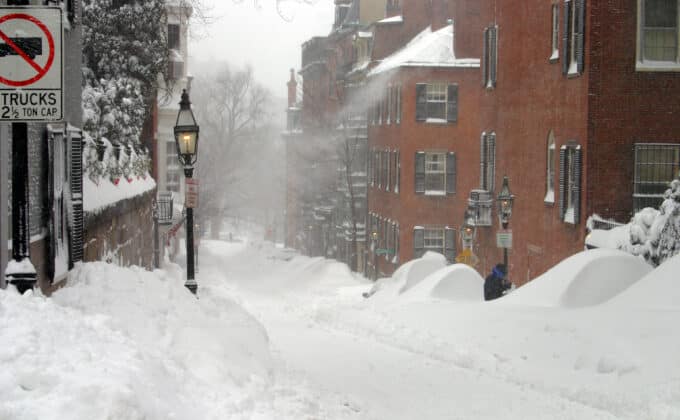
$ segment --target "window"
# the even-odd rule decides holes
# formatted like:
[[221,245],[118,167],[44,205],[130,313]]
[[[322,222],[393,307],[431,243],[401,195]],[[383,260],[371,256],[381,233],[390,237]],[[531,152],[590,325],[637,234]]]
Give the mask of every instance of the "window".
[[633,199],[635,212],[647,207],[657,208],[663,200],[663,194],[669,187],[670,182],[677,176],[680,169],[680,144],[670,144],[636,143],[635,148],[634,189]]
[[391,124],[393,116],[393,112],[392,89],[393,91],[392,85],[389,85],[385,93],[386,99],[386,124]]
[[454,262],[456,254],[455,244],[456,232],[455,230],[447,227],[443,228],[429,227],[426,228],[418,226],[414,228],[414,258],[420,258],[428,251],[440,253],[446,257],[448,262]]
[[168,49],[172,49],[179,50],[180,48],[180,24],[168,24]]
[[495,159],[496,155],[495,151],[496,143],[496,136],[495,132],[488,133],[484,131],[481,136],[480,147],[480,189],[492,192],[495,186]]
[[399,151],[392,151],[393,156],[391,159],[391,165],[390,174],[392,189],[393,192],[398,193],[399,191]]
[[390,190],[389,168],[390,166],[390,152],[387,150],[381,152],[382,159],[381,160],[381,183],[383,187],[386,191]]
[[456,171],[456,164],[455,153],[451,152],[447,153],[443,152],[417,152],[415,162],[415,189],[416,193],[422,193],[426,195],[442,195],[455,193]]
[[553,4],[551,8],[552,10],[551,17],[552,15],[552,22],[551,45],[551,51],[550,62],[556,62],[559,58],[559,4]]
[[565,223],[578,224],[580,221],[580,204],[581,182],[581,147],[578,145],[571,144],[562,146],[560,152],[560,217]]
[[679,13],[679,0],[638,0],[638,34],[637,57],[638,69],[644,69],[667,68],[680,69],[679,45],[680,39],[679,23],[680,18]]
[[564,4],[565,9],[564,14],[563,41],[564,58],[563,61],[563,74],[571,76],[583,73],[584,61],[584,41],[585,19],[585,0],[566,0]]
[[436,83],[425,84],[419,82],[416,86],[416,120],[419,121],[438,123],[456,122],[458,115],[458,85],[454,84]]
[[168,72],[168,77],[173,80],[177,80],[183,77],[184,63],[180,61],[172,61],[172,60],[167,62],[169,67]]
[[543,202],[550,203],[554,203],[554,188],[555,170],[554,166],[555,152],[555,145],[554,132],[551,130],[548,135],[547,143],[546,170],[546,194]]
[[401,92],[402,94],[401,84],[400,84],[396,86],[396,107],[395,120],[398,125],[401,121],[402,108],[401,101]]
[[492,89],[496,86],[497,75],[498,39],[498,27],[495,25],[487,27],[484,31],[483,51],[482,62],[482,76],[483,78],[482,83],[485,88]]

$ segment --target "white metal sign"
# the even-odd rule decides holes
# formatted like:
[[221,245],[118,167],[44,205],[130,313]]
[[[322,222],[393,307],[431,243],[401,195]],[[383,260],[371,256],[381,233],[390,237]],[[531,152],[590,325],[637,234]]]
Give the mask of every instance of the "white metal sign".
[[194,208],[198,207],[199,189],[199,184],[198,179],[194,178],[185,178],[186,181],[185,186],[186,186],[185,191],[185,208]]
[[63,119],[63,107],[62,10],[58,7],[0,7],[0,121],[58,121]]
[[512,231],[510,230],[502,230],[497,232],[497,247],[500,248],[506,248],[511,249],[512,247]]

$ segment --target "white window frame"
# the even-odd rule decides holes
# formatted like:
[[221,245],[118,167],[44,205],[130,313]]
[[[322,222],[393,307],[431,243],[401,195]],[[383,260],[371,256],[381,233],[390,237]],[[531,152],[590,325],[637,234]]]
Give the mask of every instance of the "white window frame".
[[551,55],[549,59],[551,63],[557,62],[559,59],[559,43],[560,39],[559,35],[559,4],[554,2],[551,6],[552,11],[551,13],[552,23],[551,46]]
[[576,57],[576,34],[577,30],[576,25],[576,2],[573,0],[568,0],[564,3],[568,2],[571,5],[568,24],[569,26],[569,32],[568,36],[569,42],[569,56],[563,59],[568,60],[568,70],[567,75],[570,76],[578,75],[578,65]]
[[676,39],[676,49],[675,60],[670,61],[647,60],[644,56],[644,30],[645,32],[644,11],[646,0],[637,0],[637,26],[636,49],[636,71],[671,71],[676,72],[680,71],[680,0],[676,7],[676,21],[675,25]]
[[566,194],[565,193],[564,214],[563,221],[567,223],[575,224],[575,199],[574,195],[575,193],[574,188],[576,172],[575,163],[575,157],[578,146],[568,146],[566,149],[566,170],[567,172],[564,178]]
[[[425,195],[446,195],[446,166],[447,152],[425,152]],[[441,189],[434,189],[428,188],[430,185],[431,178],[441,176]],[[433,158],[437,157],[437,159]]]
[[[432,83],[427,83],[426,88],[426,100],[428,104],[428,109],[426,122],[440,122],[447,123],[448,89],[448,83],[444,82],[434,82]],[[429,104],[443,104],[443,116],[432,116],[431,113]]]
[[444,228],[431,228],[425,227],[423,234],[423,245],[424,252],[431,251],[439,253],[444,255],[445,251],[445,232]]
[[544,200],[545,203],[554,204],[555,200],[555,192],[554,188],[555,180],[555,156],[556,148],[554,131],[550,130],[547,141],[546,168],[546,194]]

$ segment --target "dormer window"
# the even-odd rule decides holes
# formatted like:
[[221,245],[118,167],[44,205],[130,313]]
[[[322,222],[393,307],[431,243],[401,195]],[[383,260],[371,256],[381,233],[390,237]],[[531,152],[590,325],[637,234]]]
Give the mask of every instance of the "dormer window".
[[168,24],[168,49],[180,50],[180,24]]

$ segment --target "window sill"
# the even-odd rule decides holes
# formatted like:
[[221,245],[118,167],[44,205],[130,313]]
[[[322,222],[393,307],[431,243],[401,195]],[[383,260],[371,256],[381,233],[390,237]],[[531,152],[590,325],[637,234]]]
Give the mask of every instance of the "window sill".
[[424,193],[425,196],[439,196],[443,197],[447,195],[448,194],[444,191],[432,190],[426,190]]
[[557,50],[553,52],[549,59],[549,63],[554,64],[558,62],[559,62],[559,54]]
[[446,119],[436,118],[428,118],[422,122],[432,124],[442,124],[440,125],[448,124],[448,122]]
[[549,191],[546,195],[544,199],[544,203],[545,205],[554,206],[554,191]]
[[680,72],[680,63],[674,62],[640,62],[636,62],[636,66],[635,70],[641,72]]

